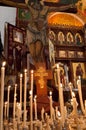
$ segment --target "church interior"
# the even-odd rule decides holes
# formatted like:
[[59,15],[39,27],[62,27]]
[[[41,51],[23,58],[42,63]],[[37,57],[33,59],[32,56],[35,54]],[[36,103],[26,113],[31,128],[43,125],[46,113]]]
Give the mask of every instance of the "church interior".
[[86,1],[84,0],[22,0],[0,0],[0,6],[12,7],[16,7],[16,25],[12,25],[11,23],[7,22],[5,23],[4,32],[4,48],[0,37],[0,92],[0,130],[63,130],[86,130]]

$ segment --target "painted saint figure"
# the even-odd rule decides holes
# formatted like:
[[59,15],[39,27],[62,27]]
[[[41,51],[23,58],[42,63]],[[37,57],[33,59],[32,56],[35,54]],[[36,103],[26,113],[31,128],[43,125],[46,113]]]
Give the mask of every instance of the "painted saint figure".
[[82,76],[80,77],[83,78],[83,70],[80,63],[79,63],[76,68],[76,74],[77,78],[78,76]]

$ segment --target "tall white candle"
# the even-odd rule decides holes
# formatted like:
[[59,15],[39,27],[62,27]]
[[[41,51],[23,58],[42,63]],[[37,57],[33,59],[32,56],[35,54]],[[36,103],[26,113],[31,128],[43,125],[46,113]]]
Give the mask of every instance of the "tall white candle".
[[32,69],[31,72],[31,85],[32,97],[33,95],[33,75],[34,71]]
[[20,74],[20,105],[22,111],[22,82],[23,74]]
[[5,71],[5,66],[6,62],[4,62],[2,63],[1,72],[1,95],[0,93],[1,97],[1,103],[0,108],[1,106],[0,111],[0,130],[3,130],[3,113],[4,99],[4,85]]
[[84,101],[85,111],[85,117],[86,115],[86,100]]
[[64,115],[65,117],[64,112],[64,104],[63,91],[63,87],[60,80],[60,68],[58,63],[57,66],[57,71],[58,85],[59,95],[60,109],[62,120],[62,125],[64,125]]
[[57,80],[56,76],[57,74],[55,69],[54,76],[55,85],[57,88],[58,84],[57,86]]
[[17,93],[16,92],[17,88],[17,84],[15,84],[14,97],[13,110],[13,118],[15,121],[15,117],[16,107],[16,99]]
[[85,111],[83,101],[82,96],[81,83],[81,77],[79,75],[79,79],[77,81],[78,92],[80,101],[81,109],[83,113],[84,115],[85,113]]
[[77,103],[76,99],[75,94],[76,93],[72,92],[72,95],[73,99],[72,97],[73,105],[73,113],[76,117],[77,115]]
[[60,79],[60,68],[58,63],[57,65],[57,74],[58,86],[59,87],[61,82]]
[[41,112],[41,118],[43,122],[44,120],[44,115],[45,111],[43,106]]
[[50,116],[52,120],[52,92],[50,90]]
[[55,107],[56,118],[58,118],[58,106]]
[[71,82],[70,81],[69,86],[71,97],[72,98],[73,98],[72,91],[72,87],[73,87]]
[[9,120],[9,102],[10,94],[10,90],[11,86],[8,86],[8,90],[7,101],[8,102],[7,105],[7,117]]
[[34,104],[35,116],[35,120],[37,120],[37,96],[35,94],[34,100]]
[[18,123],[20,123],[21,113],[21,104],[19,103],[17,103],[17,111]]
[[27,113],[26,108],[26,104],[27,92],[27,69],[25,69],[24,72],[24,127],[26,127],[26,120],[27,114],[26,116]]
[[4,115],[6,121],[7,118],[7,102],[6,100],[4,110]]
[[31,95],[30,106],[31,104],[30,111],[31,111],[30,114],[31,127],[31,130],[33,130],[33,72],[35,71],[31,70]]
[[61,85],[60,83],[60,87],[59,91],[60,95],[60,100],[59,98],[60,102],[60,108],[61,112],[62,124],[64,127],[65,117],[64,104],[63,89],[62,83]]
[[30,130],[33,130],[33,100],[32,95],[32,91],[30,91]]

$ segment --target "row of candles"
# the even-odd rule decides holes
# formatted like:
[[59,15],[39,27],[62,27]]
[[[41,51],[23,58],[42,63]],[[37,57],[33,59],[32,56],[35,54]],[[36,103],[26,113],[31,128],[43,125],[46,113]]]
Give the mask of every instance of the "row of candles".
[[[79,76],[77,81],[77,85],[79,97],[80,102],[81,110],[84,115],[86,115],[86,100],[83,102],[82,90],[81,85],[81,77]],[[75,102],[76,102],[75,104],[77,105],[76,97],[75,98],[75,93],[72,91],[73,87],[72,83],[70,81],[69,85],[71,96],[71,97],[74,101]]]
[[[5,62],[3,62],[3,64],[1,68],[1,104],[0,119],[0,130],[3,130],[3,109],[4,103],[3,105],[4,101],[4,86],[5,70]],[[64,108],[64,105],[63,90],[62,84],[60,82],[60,76],[59,78],[60,72],[59,66],[57,63],[57,74],[59,90],[59,96],[60,108],[62,123],[62,125],[64,125],[65,119],[64,110],[65,112]],[[31,84],[30,99],[30,116],[31,130],[33,130],[33,70],[31,70]],[[26,102],[27,93],[26,95],[27,89],[27,71],[25,68],[24,74],[24,127],[26,127],[26,116],[27,116],[26,104],[27,100]],[[83,114],[85,114],[85,110],[84,108],[82,96],[81,85],[81,79],[78,79],[77,82],[78,89],[80,101],[81,107]],[[10,85],[8,88],[8,93],[7,102],[5,104],[5,115],[7,112],[7,117],[9,117],[9,106],[10,90]],[[22,112],[22,80],[23,76],[21,73],[20,75],[20,109]],[[13,114],[13,118],[15,119],[15,114],[16,102],[16,98],[17,92],[16,94],[17,85],[15,85],[14,98]],[[50,117],[52,118],[53,107],[52,106],[52,92],[50,92]],[[35,110],[35,119],[37,119],[37,106],[36,97],[34,98]],[[76,100],[74,96],[72,95],[72,98],[73,102],[76,102]],[[72,94],[72,91],[71,87],[70,86],[70,90]],[[74,110],[76,111],[75,108]],[[7,111],[6,109],[7,107]]]
[[[26,123],[27,113],[26,106],[27,100],[26,102],[27,96],[27,69],[25,69],[24,72],[24,112],[23,116],[24,114],[23,119],[23,123],[24,127],[26,127]],[[33,111],[32,112],[33,108],[33,97],[32,99],[33,95],[33,69],[31,72],[31,84],[30,99],[30,115],[31,125],[31,129],[33,129],[32,126],[33,115],[32,117],[33,113],[32,115]],[[17,114],[22,115],[22,85],[23,87],[22,82],[23,78],[23,74],[20,74],[20,103],[18,103],[18,107],[20,111],[19,112],[19,113]],[[11,86],[8,86],[8,92],[7,96],[8,95],[7,99],[8,99],[6,103],[5,101],[5,117],[9,118],[9,105],[10,91]],[[16,114],[16,107],[17,101],[16,103],[17,89],[17,84],[15,84],[14,95],[13,110],[13,119],[15,122]],[[37,109],[36,107],[34,108]],[[36,103],[34,104],[36,105]],[[35,115],[37,115],[36,113]]]
[[[30,116],[31,126],[31,130],[33,130],[33,69],[31,72],[31,84],[30,99]],[[27,71],[25,68],[24,74],[24,118],[23,122],[24,120],[23,124],[24,122],[24,127],[26,127],[26,118],[27,114],[26,116],[27,112],[26,107],[26,101],[27,103],[26,99],[27,95],[26,96],[27,92]],[[5,116],[5,119],[8,119],[9,117],[9,106],[10,92],[11,86],[8,86],[8,88],[7,101],[5,103],[5,107],[4,106],[5,110],[5,114],[4,112]],[[17,101],[16,103],[17,89],[17,84],[15,84],[14,95],[13,111],[13,119],[15,122],[16,114],[16,107]],[[22,82],[23,76],[21,73],[20,76],[20,104],[19,102],[18,106],[20,110],[20,114],[22,110]],[[4,88],[4,81],[5,75],[5,66],[0,69],[3,70],[4,70],[4,71],[1,71],[1,78],[3,82],[2,81],[2,86],[3,86],[2,88]],[[37,99],[36,95],[34,99],[35,113],[35,120],[37,120],[37,104],[36,97]],[[52,92],[50,92],[50,112],[52,113]],[[3,114],[2,114],[1,115],[1,130],[3,129]],[[4,104],[3,105],[4,101],[4,99],[2,99],[2,109],[1,109],[2,111],[0,112],[3,113],[2,110],[3,112],[3,108]],[[2,89],[3,91],[3,92],[2,92],[3,96],[0,97],[4,97],[4,96],[4,90]],[[51,115],[52,118],[52,114]]]
[[[31,84],[30,99],[30,116],[31,126],[31,130],[33,130],[33,123],[32,125],[33,119],[33,69],[31,72]],[[26,100],[27,94],[26,96],[27,88],[27,70],[24,71],[24,127],[26,127],[26,112],[27,114],[26,105]],[[5,103],[5,118],[9,118],[9,106],[10,92],[11,86],[8,86],[8,88],[7,101]],[[4,84],[5,72],[5,66],[2,66],[1,69],[1,82],[2,80],[1,84],[2,88],[1,86],[1,90],[3,90],[2,94],[3,94],[1,97],[4,97]],[[17,84],[15,84],[14,96],[13,111],[13,118],[15,121],[16,111],[16,99],[17,91],[16,93],[17,89]],[[22,110],[22,80],[23,76],[21,73],[20,76],[20,105],[18,104],[20,109],[20,113]],[[1,117],[1,130],[3,129],[3,107],[4,99],[2,98],[1,106],[2,104],[1,112],[2,114],[0,115]],[[36,95],[34,99],[35,111],[35,119],[37,119],[37,108]],[[51,119],[52,117],[52,92],[50,92],[50,107]]]

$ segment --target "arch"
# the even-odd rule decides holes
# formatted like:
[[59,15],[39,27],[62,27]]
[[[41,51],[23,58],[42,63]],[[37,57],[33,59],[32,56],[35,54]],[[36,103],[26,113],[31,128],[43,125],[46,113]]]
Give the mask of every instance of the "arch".
[[67,42],[69,43],[73,43],[74,41],[74,40],[73,36],[71,32],[68,32],[67,35]]
[[61,25],[74,26],[79,27],[83,27],[85,24],[84,20],[80,18],[77,14],[73,14],[61,12],[57,12],[50,14],[47,18],[48,24],[52,26],[55,25],[56,26]]
[[60,43],[61,45],[65,40],[65,39],[64,35],[62,31],[61,30],[58,34],[58,40]]
[[76,33],[75,36],[75,41],[77,45],[78,45],[82,43],[82,38],[79,33]]

